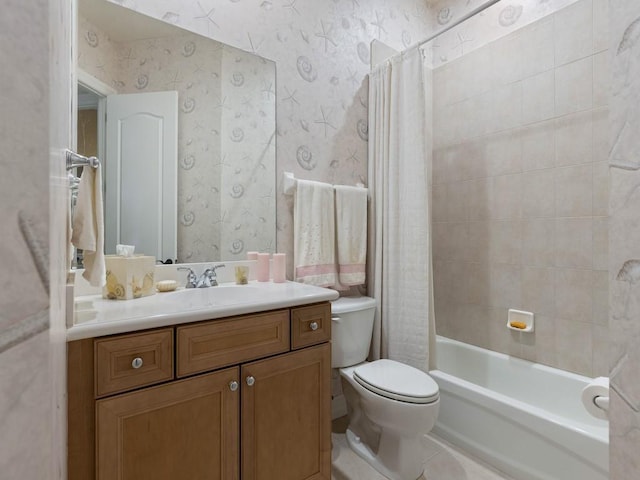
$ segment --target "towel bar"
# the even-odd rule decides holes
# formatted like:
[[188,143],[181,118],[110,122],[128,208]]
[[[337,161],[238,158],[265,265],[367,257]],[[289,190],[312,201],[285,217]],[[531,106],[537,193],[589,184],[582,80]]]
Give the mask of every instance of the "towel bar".
[[76,153],[70,150],[66,150],[66,169],[69,170],[79,167],[89,166],[93,168],[97,168],[100,164],[100,160],[95,156],[89,157],[84,156]]

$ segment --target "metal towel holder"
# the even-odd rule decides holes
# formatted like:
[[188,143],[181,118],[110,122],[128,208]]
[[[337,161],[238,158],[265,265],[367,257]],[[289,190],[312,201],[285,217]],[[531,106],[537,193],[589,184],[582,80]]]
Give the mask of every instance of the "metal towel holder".
[[74,168],[88,166],[94,168],[98,168],[100,165],[100,161],[96,156],[87,157],[76,153],[70,150],[66,150],[66,167],[67,171],[68,171]]

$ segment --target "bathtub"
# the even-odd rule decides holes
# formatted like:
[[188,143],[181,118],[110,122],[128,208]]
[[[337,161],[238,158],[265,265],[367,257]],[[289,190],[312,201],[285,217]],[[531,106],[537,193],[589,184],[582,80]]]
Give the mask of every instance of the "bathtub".
[[450,442],[518,480],[608,480],[608,422],[591,417],[584,408],[580,400],[581,389],[592,379],[491,351],[442,337],[437,338],[437,369],[429,372],[440,388],[440,411],[434,432]]

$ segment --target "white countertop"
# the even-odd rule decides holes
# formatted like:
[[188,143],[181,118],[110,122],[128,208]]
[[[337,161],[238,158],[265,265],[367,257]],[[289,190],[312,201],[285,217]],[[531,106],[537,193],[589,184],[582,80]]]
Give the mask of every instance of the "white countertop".
[[222,284],[218,287],[199,289],[179,289],[173,292],[161,293],[133,300],[112,300],[104,299],[99,295],[87,295],[75,298],[75,324],[67,329],[67,342],[82,339],[159,327],[212,319],[334,300],[339,296],[338,291],[292,282],[278,283],[253,281],[246,285]]

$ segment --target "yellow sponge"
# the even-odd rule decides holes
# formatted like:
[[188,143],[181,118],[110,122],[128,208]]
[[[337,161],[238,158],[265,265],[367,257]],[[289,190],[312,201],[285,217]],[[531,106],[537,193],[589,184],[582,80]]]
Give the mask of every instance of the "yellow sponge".
[[511,321],[510,324],[511,327],[521,329],[526,329],[527,326],[526,323],[518,321]]

